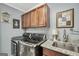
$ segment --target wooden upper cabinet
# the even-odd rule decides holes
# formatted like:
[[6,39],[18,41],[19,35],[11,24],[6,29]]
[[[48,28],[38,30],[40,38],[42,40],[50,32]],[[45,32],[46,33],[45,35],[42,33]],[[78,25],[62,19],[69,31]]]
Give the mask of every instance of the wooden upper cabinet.
[[31,11],[31,27],[38,27],[38,17],[37,10],[35,9]]
[[35,27],[46,27],[48,24],[48,15],[47,17],[48,13],[48,8],[47,4],[45,4],[43,5],[38,7],[22,15],[22,28],[26,28]]
[[32,14],[29,13],[25,13],[27,14],[22,15],[22,28],[29,28],[30,26],[30,22],[31,18],[30,15]]
[[38,8],[38,16],[39,24],[38,22],[39,26],[39,27],[43,27],[48,25],[48,18],[47,14],[48,12],[47,8],[48,8],[46,4]]
[[22,22],[22,28],[25,28],[26,27],[25,22],[25,18],[26,20],[25,15],[23,15],[21,16]]
[[26,27],[30,27],[30,22],[31,18],[30,15],[32,14],[28,13],[26,15],[26,22],[25,20],[26,24]]

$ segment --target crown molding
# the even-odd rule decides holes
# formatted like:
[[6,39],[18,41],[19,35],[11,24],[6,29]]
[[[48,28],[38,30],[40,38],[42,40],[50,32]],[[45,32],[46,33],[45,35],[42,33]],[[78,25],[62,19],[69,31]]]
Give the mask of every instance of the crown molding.
[[25,10],[19,8],[14,6],[7,3],[2,3],[13,8],[18,10],[22,12],[25,12]]
[[47,3],[41,3],[39,4],[38,4],[35,6],[24,12],[26,12],[27,13],[32,10],[37,8],[38,7],[42,6],[43,5]]
[[20,11],[25,12],[23,13],[27,12],[26,13],[42,5],[47,4],[45,3],[41,3],[33,7],[26,11],[22,9],[16,7],[7,3],[4,3],[4,4],[9,6]]

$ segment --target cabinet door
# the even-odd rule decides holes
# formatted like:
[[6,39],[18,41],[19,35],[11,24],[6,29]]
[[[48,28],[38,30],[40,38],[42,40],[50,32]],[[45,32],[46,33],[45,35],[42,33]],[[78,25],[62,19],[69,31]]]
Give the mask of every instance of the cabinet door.
[[43,48],[43,55],[48,56],[66,56],[66,55],[55,51],[47,49],[48,48]]
[[31,16],[30,12],[26,14],[26,27],[30,27]]
[[35,10],[32,10],[31,13],[31,27],[38,27],[38,16],[36,8]]
[[22,28],[26,28],[30,27],[30,19],[31,21],[30,13],[27,13],[23,15],[22,18]]
[[23,28],[27,27],[25,25],[25,15],[23,15],[21,16],[22,24],[22,28]]
[[38,13],[39,23],[39,27],[42,26],[47,26],[47,21],[48,23],[47,18],[48,20],[47,16],[48,18],[47,13],[47,5],[44,5],[38,8]]

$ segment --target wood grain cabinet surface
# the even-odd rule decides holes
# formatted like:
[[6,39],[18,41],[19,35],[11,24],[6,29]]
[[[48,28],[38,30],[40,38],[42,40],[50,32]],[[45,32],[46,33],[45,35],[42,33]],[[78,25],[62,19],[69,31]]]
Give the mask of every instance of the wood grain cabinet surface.
[[34,9],[29,12],[22,15],[22,28],[26,28],[37,27],[47,27],[48,23],[48,15],[47,17],[48,13],[48,7],[46,3],[45,5],[43,5]]
[[47,19],[48,15],[47,17],[48,9],[47,11],[48,6],[46,5],[39,7],[38,10],[38,17],[39,23],[39,27],[43,26],[47,26],[48,22],[47,24],[48,21],[48,17]]
[[30,27],[30,22],[31,18],[30,15],[32,14],[28,13],[23,15],[22,16],[22,28],[26,28]]
[[36,9],[34,10],[32,10],[31,13],[31,27],[38,27],[38,13]]
[[55,51],[47,49],[48,48],[43,48],[43,56],[66,56],[66,55]]
[[22,17],[22,28],[25,28],[26,26],[26,22],[25,18],[26,20],[26,15],[22,15],[21,19]]

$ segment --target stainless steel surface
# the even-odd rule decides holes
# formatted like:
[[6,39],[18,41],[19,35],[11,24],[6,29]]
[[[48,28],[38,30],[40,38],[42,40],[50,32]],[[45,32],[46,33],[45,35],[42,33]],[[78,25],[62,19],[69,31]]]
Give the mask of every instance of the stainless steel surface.
[[19,56],[33,56],[35,52],[34,53],[34,48],[25,44],[21,42],[19,44],[20,47],[19,48],[20,53],[19,51]]
[[22,40],[24,38],[21,36],[17,36],[19,37],[12,37],[11,44],[11,54],[14,56],[18,56],[18,51],[19,53],[18,46],[19,48],[18,44],[18,41]]
[[32,47],[37,46],[31,43],[20,41],[19,42],[20,44]]
[[40,44],[44,42],[45,40],[46,42],[46,36],[44,34],[32,33],[24,33],[23,36],[15,37],[12,38],[11,43],[12,47],[11,45],[11,51],[14,56],[30,56],[41,55],[42,53],[42,47],[41,49]]
[[55,42],[53,42],[52,46],[60,48],[65,49],[72,51],[75,51],[75,48],[73,44],[69,42],[65,42],[57,41]]
[[12,41],[11,42],[11,54],[15,56],[17,55],[17,43]]
[[19,41],[19,55],[22,56],[33,56],[38,55],[43,52],[41,51],[42,49],[40,46],[40,44],[44,42],[45,40],[46,42],[46,36],[45,35],[37,34],[30,34],[29,36],[31,37],[27,39],[25,38],[27,40],[23,40]]
[[15,36],[17,37],[12,37],[12,41],[15,41],[17,43],[19,43],[17,42],[23,39],[23,37],[21,36]]

